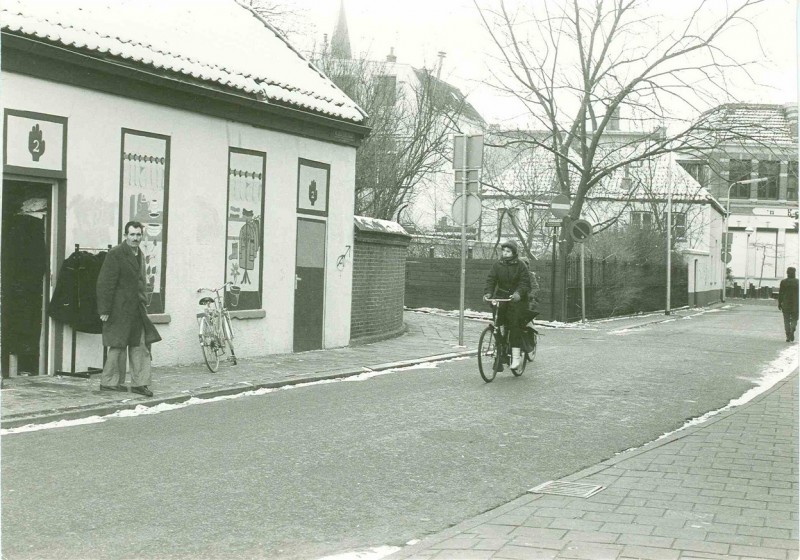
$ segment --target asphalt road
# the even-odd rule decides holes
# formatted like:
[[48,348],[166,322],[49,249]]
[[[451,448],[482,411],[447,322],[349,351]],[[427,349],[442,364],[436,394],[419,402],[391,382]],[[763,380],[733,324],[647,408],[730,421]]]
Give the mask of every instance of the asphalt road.
[[321,384],[104,423],[3,436],[2,441],[2,553],[7,559],[236,558],[311,559],[365,547],[404,544],[509,501],[541,482],[555,480],[680,427],[687,420],[723,406],[749,389],[758,373],[784,349],[780,314],[771,307],[743,306],[619,333],[609,324],[596,331],[546,331],[535,363],[520,379],[501,372],[491,385],[481,381],[474,358],[439,364],[435,369],[411,369],[359,381]]

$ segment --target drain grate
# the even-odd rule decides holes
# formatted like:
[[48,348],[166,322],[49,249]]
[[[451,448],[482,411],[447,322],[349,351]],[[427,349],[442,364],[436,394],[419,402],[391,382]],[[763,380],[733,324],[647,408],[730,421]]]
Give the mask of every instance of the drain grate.
[[587,498],[599,492],[605,488],[605,486],[585,484],[563,481],[548,481],[527,491],[530,493],[549,494],[572,497]]

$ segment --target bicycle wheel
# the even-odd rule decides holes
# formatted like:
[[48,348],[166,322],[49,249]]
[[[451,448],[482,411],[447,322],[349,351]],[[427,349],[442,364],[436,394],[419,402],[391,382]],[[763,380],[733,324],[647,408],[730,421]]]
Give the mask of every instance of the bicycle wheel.
[[238,361],[236,357],[235,352],[233,341],[233,331],[229,316],[225,315],[223,319],[223,332],[225,337],[225,341],[230,351],[230,360],[233,365],[237,365]]
[[486,383],[492,382],[496,375],[496,361],[498,356],[493,326],[487,326],[481,334],[479,339],[478,352],[478,363],[480,375]]
[[213,373],[217,371],[219,366],[219,356],[217,352],[218,342],[213,326],[209,321],[208,317],[201,318],[200,341],[201,347],[203,354],[204,360],[209,370]]
[[527,355],[523,352],[521,356],[521,360],[520,365],[517,369],[511,369],[512,374],[517,377],[522,376],[524,372],[528,361]]

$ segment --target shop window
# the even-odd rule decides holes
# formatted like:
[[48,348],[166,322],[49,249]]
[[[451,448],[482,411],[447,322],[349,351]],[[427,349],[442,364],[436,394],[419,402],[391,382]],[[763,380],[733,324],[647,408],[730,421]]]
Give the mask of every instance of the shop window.
[[798,200],[798,161],[789,161],[787,169],[787,191],[786,196],[787,200]]
[[631,211],[631,227],[638,229],[650,229],[652,226],[653,216],[652,212],[646,211]]
[[[747,159],[742,160],[736,159],[731,159],[729,163],[729,185],[738,181],[751,179],[751,171],[752,169],[751,160]],[[730,190],[730,197],[733,198],[745,199],[750,198],[750,184],[734,185]]]
[[225,299],[226,305],[233,310],[247,310],[260,309],[262,305],[263,281],[263,221],[266,155],[262,152],[230,148],[228,162],[228,190],[226,220],[225,281],[233,284],[226,290]]
[[122,154],[121,171],[119,241],[122,242],[122,229],[128,221],[140,221],[144,226],[143,236],[140,248],[144,254],[148,297],[147,310],[150,314],[164,313],[166,299],[165,286],[167,260],[169,169],[170,137],[146,132],[122,129]]
[[758,167],[759,171],[759,178],[767,178],[766,182],[758,184],[757,193],[760,200],[778,200],[779,189],[780,161],[759,161]]

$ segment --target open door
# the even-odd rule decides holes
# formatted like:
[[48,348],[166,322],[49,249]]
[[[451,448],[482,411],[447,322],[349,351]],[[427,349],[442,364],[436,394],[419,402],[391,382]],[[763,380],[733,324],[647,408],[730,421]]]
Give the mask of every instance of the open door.
[[2,261],[0,265],[0,294],[2,309],[2,330],[0,344],[2,348],[2,377],[24,374],[31,375],[46,374],[48,338],[46,314],[49,286],[51,204],[52,184],[20,180],[3,180],[2,226]]

